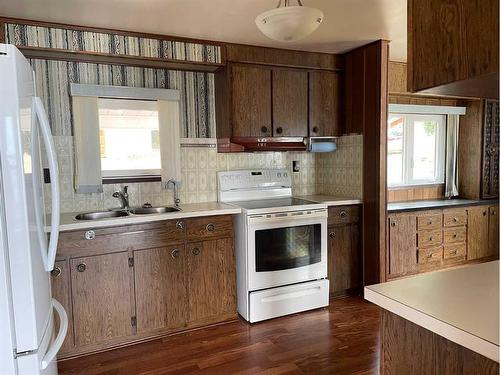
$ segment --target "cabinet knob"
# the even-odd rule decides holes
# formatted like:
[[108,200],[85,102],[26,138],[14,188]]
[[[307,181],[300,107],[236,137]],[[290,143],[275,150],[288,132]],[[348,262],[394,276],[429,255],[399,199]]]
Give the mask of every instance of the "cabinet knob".
[[82,263],[78,264],[76,268],[78,272],[85,272],[87,268],[87,265],[85,263]]
[[95,233],[93,230],[90,230],[85,232],[84,237],[86,240],[90,240],[94,239],[96,234]]
[[429,239],[429,241],[432,241],[433,240],[433,236],[430,236]]
[[261,127],[261,132],[263,133],[267,133],[268,131],[268,127],[264,126]]
[[281,127],[277,127],[276,132],[278,134],[282,134],[283,130],[283,128]]
[[457,238],[457,234],[455,232],[453,235],[453,238]]
[[456,255],[457,254],[457,250],[454,250],[449,253],[452,255]]
[[184,222],[180,220],[176,222],[176,228],[180,230],[183,230],[184,228]]
[[200,254],[201,252],[199,248],[196,247],[192,249],[192,254],[196,256]]
[[457,217],[453,217],[453,220],[454,222],[458,222],[458,218]]
[[347,212],[345,211],[341,211],[340,213],[340,217],[343,218],[347,217]]
[[495,211],[492,211],[491,214],[493,216],[495,216]]
[[391,227],[394,227],[398,224],[394,221],[391,221],[391,225],[390,223]]
[[171,257],[174,258],[178,258],[180,253],[179,254],[179,250],[177,249],[175,249],[171,251]]
[[56,267],[50,272],[52,277],[58,277],[61,273],[61,269],[60,267]]
[[487,212],[485,211],[483,211],[483,216],[486,216],[487,214]]
[[428,225],[431,225],[432,224],[432,220],[429,220],[428,223]]
[[206,230],[209,232],[213,232],[215,229],[215,225],[211,223],[209,223],[208,225],[207,223]]
[[314,126],[312,130],[314,134],[315,133],[318,133],[319,131],[319,127],[318,126]]
[[329,232],[329,237],[332,239],[334,239],[336,236],[335,232],[331,232],[330,234]]

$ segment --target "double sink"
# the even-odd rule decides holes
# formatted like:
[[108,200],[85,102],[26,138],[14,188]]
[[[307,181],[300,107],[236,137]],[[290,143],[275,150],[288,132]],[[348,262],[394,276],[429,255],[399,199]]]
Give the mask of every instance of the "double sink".
[[104,219],[108,218],[112,218],[127,217],[131,215],[140,215],[157,214],[161,214],[173,212],[177,212],[181,210],[180,208],[171,206],[165,206],[161,207],[144,207],[132,208],[128,210],[118,210],[100,211],[84,213],[76,215],[74,219],[81,221],[88,221]]

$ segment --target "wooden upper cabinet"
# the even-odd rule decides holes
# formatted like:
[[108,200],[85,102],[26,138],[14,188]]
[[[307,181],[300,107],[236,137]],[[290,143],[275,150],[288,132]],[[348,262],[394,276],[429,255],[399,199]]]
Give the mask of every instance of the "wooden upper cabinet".
[[134,252],[134,275],[136,294],[136,306],[137,328],[138,333],[152,332],[164,329],[173,329],[182,327],[186,324],[187,316],[187,292],[185,278],[186,251],[183,244],[179,245],[143,250]]
[[498,98],[499,40],[499,0],[462,0],[446,1],[424,0],[408,0],[408,89],[413,92],[425,90],[431,93],[473,97]]
[[288,69],[278,69],[274,68],[272,71],[272,97],[273,119],[273,137],[285,137],[289,136],[304,137],[308,136],[308,75],[307,71]]
[[236,316],[236,269],[233,244],[233,238],[228,237],[188,244],[186,256],[187,262],[187,289],[189,298],[188,319],[188,325],[200,325],[215,318],[221,319]]
[[499,252],[499,205],[490,206],[488,211],[489,213],[488,229],[489,233],[488,242],[488,256],[492,256],[498,254]]
[[365,49],[359,48],[346,54],[345,63],[345,133],[348,134],[354,133],[361,134],[363,131],[365,120],[365,110],[366,102],[365,97],[366,89],[365,84],[367,80],[366,78]]
[[233,65],[231,69],[232,113],[232,135],[235,137],[251,137],[272,136],[271,94],[271,69],[266,67],[257,66]]
[[417,267],[416,238],[416,217],[414,213],[404,213],[402,214],[398,214],[390,215],[388,221],[389,227],[388,231],[389,233],[388,274],[391,276],[401,276],[416,271]]
[[339,136],[343,133],[340,124],[340,92],[339,77],[337,73],[324,71],[313,71],[309,73],[309,132],[310,136]]
[[132,293],[130,279],[129,261],[127,252],[118,253],[78,258],[70,260],[71,272],[71,282],[73,301],[73,312],[75,343],[78,346],[104,342],[121,337],[132,335]]

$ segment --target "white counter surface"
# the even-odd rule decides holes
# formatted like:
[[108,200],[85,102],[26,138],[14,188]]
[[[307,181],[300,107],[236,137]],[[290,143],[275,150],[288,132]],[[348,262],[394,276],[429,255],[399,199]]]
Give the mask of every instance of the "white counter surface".
[[[132,215],[124,217],[112,218],[96,220],[80,221],[75,219],[75,216],[81,212],[71,213],[65,213],[61,214],[61,220],[60,231],[65,231],[123,225],[145,223],[164,220],[220,215],[237,214],[241,212],[241,209],[232,205],[215,202],[208,202],[206,203],[199,203],[180,205],[181,211],[161,214],[137,215]],[[50,227],[45,227],[46,232],[50,232]],[[50,224],[50,217],[48,217],[46,222]]]
[[296,198],[306,199],[307,200],[318,203],[323,203],[329,206],[352,205],[358,204],[362,204],[362,200],[357,198],[338,197],[326,195],[309,195],[305,196],[300,196]]
[[365,287],[365,299],[380,306],[385,309],[441,336],[495,361],[499,363],[499,260],[480,264],[469,265],[459,268],[420,275],[403,279]]

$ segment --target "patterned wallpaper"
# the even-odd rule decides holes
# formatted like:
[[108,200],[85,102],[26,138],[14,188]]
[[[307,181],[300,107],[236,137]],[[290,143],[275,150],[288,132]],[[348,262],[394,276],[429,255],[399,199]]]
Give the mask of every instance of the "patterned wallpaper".
[[81,51],[125,55],[191,61],[221,63],[221,46],[147,38],[135,36],[67,29],[17,24],[6,24],[5,30],[7,43],[23,46],[64,49],[74,51]]

